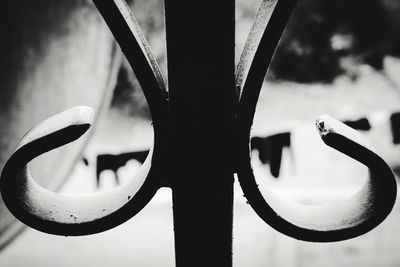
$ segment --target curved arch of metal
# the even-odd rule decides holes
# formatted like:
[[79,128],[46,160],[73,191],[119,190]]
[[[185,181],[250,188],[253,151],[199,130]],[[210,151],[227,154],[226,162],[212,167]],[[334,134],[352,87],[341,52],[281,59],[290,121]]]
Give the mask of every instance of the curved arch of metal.
[[136,175],[126,184],[108,192],[85,196],[66,196],[47,190],[36,183],[29,173],[28,163],[39,155],[73,141],[87,131],[90,126],[92,115],[91,109],[86,107],[75,107],[49,118],[25,135],[14,153],[7,162],[3,170],[0,182],[1,192],[5,203],[11,212],[20,220],[31,227],[44,232],[61,235],[82,235],[100,232],[116,226],[130,218],[143,208],[153,196],[158,188],[152,179],[151,162],[154,147],[152,148],[146,160]]
[[[316,242],[328,242],[344,240],[358,236],[367,232],[374,228],[384,220],[392,210],[396,199],[397,189],[395,178],[390,168],[385,162],[362,137],[357,131],[326,115],[320,117],[317,121],[317,127],[325,144],[343,153],[365,165],[369,170],[369,176],[361,189],[351,197],[333,204],[310,206],[288,201],[280,197],[261,185],[258,185],[250,164],[249,158],[240,160],[247,163],[242,165],[238,172],[238,177],[245,195],[250,204],[260,217],[271,226],[280,232],[297,239]],[[243,145],[241,156],[250,154],[248,146]]]
[[239,147],[237,153],[237,171],[240,183],[248,202],[262,219],[278,231],[294,238],[308,241],[321,242],[337,241],[352,238],[367,232],[383,221],[393,208],[397,190],[394,175],[386,163],[356,131],[328,116],[323,116],[317,120],[317,127],[324,142],[329,146],[349,156],[367,166],[370,174],[363,187],[359,192],[350,198],[334,205],[312,206],[306,206],[284,200],[257,183],[251,166],[249,144],[251,127],[260,91],[267,71],[277,44],[297,0],[263,0],[247,40],[237,67],[236,78],[236,85],[239,98],[237,113],[237,134]]

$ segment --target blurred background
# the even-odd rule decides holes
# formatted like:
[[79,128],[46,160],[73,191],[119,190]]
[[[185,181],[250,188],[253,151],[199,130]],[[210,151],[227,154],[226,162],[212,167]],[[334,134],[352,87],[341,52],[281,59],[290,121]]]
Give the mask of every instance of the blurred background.
[[[315,119],[322,114],[328,114],[359,130],[389,164],[397,175],[400,171],[400,19],[400,0],[299,0],[277,49],[262,89],[255,117],[252,136],[258,138],[259,143],[253,142],[252,163],[259,182],[288,199],[310,205],[334,202],[350,196],[362,185],[368,173],[366,168],[351,159],[323,145],[314,126]],[[57,186],[48,181],[60,157],[52,152],[35,162],[33,171],[36,177],[47,177],[38,182],[52,190],[60,188],[63,194],[76,195],[107,191],[130,179],[140,166],[141,159],[137,152],[146,152],[152,141],[151,117],[141,89],[129,66],[113,43],[113,38],[90,2],[85,0],[59,1],[58,5],[47,4],[51,0],[41,0],[34,4],[12,4],[1,12],[8,13],[2,18],[0,28],[7,41],[2,51],[1,70],[6,77],[1,94],[3,115],[0,119],[1,128],[9,127],[16,114],[25,119],[38,110],[35,120],[39,121],[70,106],[78,105],[85,94],[94,103],[81,103],[93,106],[100,114],[92,131],[86,138],[87,143],[83,151],[77,148],[67,148],[58,153],[67,153],[59,167],[66,170],[57,178]],[[0,253],[0,265],[9,267],[36,266],[174,266],[174,250],[171,193],[169,189],[161,189],[148,206],[131,220],[107,232],[83,237],[61,237],[45,234],[29,228],[13,239],[7,238]],[[386,221],[369,233],[351,240],[328,244],[306,243],[289,238],[272,229],[260,219],[246,202],[237,182],[235,186],[233,258],[235,266],[279,266],[283,267],[318,266],[400,266],[400,254],[396,252],[400,244],[400,208],[398,203]],[[166,77],[166,64],[163,4],[162,0],[133,0],[129,3]],[[260,0],[236,0],[236,63],[240,55],[259,5]],[[2,150],[16,145],[23,132],[35,125],[32,119],[32,125],[21,123],[8,132],[1,132]],[[0,240],[6,236],[13,236],[23,228],[11,231],[17,225],[0,205]],[[51,91],[48,99],[35,92],[44,88],[56,88],[62,92],[70,90],[74,97],[65,96]],[[49,103],[55,106],[49,115],[44,111]],[[20,43],[22,48],[10,56],[8,51],[16,49]],[[116,164],[106,164],[105,157],[111,157]],[[2,165],[11,152],[2,153]],[[39,35],[28,34],[33,26]],[[81,60],[89,51],[93,51],[90,58]],[[36,93],[41,97],[36,101],[30,101]],[[9,141],[12,135],[17,135],[14,143]],[[97,88],[95,92],[87,93],[88,88]],[[9,95],[18,95],[8,103]],[[14,23],[17,18],[28,23]],[[29,102],[33,110],[23,107]],[[58,105],[56,99],[67,99]],[[10,74],[12,69],[21,75]]]

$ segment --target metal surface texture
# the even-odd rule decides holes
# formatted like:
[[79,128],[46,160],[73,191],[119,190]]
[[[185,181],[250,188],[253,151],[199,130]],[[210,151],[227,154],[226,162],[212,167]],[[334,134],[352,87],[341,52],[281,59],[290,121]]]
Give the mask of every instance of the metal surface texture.
[[39,155],[76,139],[90,126],[90,111],[82,107],[69,110],[47,120],[35,128],[24,137],[15,153],[11,156],[2,173],[0,184],[0,189],[6,204],[16,217],[33,228],[49,233],[64,235],[81,235],[99,232],[118,225],[132,217],[150,201],[158,188],[165,186],[172,188],[175,238],[176,266],[203,265],[232,266],[233,176],[237,172],[241,186],[250,205],[265,222],[283,234],[306,241],[327,242],[349,239],[367,232],[383,221],[392,209],[396,196],[396,184],[392,171],[356,131],[328,116],[321,116],[316,123],[322,139],[327,145],[345,154],[368,167],[371,175],[359,192],[348,200],[330,206],[304,206],[284,200],[258,185],[252,170],[249,140],[255,109],[263,80],[280,37],[295,5],[296,0],[263,0],[235,73],[234,56],[235,2],[231,0],[213,2],[213,9],[209,9],[207,1],[201,3],[193,10],[186,1],[166,0],[165,7],[168,65],[168,97],[165,84],[155,60],[129,8],[123,0],[93,0],[128,59],[143,89],[151,111],[155,136],[152,150],[138,174],[128,183],[105,195],[96,195],[84,198],[67,198],[45,190],[36,184],[29,175],[27,163]]

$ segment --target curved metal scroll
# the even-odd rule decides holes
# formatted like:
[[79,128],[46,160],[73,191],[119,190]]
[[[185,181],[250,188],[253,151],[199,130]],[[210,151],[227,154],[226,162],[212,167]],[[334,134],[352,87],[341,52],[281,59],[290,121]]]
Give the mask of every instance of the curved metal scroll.
[[138,195],[144,194],[139,191],[150,188],[145,183],[150,171],[152,150],[138,173],[127,185],[119,187],[109,192],[94,195],[78,197],[64,196],[45,189],[36,183],[29,173],[28,162],[46,152],[66,144],[75,140],[89,129],[92,118],[92,109],[85,107],[76,107],[58,114],[46,120],[26,134],[19,144],[17,149],[7,162],[3,170],[0,182],[1,192],[5,203],[11,212],[20,220],[35,229],[49,233],[64,235],[77,235],[95,233],[114,227],[134,215],[137,211]]
[[12,213],[20,220],[31,227],[44,232],[61,235],[82,235],[95,233],[107,230],[124,222],[141,210],[152,198],[160,186],[160,174],[162,170],[160,156],[162,154],[163,142],[159,137],[164,135],[167,112],[167,93],[164,81],[158,66],[142,33],[127,4],[122,0],[94,0],[95,4],[113,33],[134,71],[145,94],[153,120],[154,136],[154,144],[148,156],[136,176],[128,183],[109,192],[89,196],[79,197],[64,196],[47,190],[36,183],[29,173],[28,162],[41,154],[76,140],[90,127],[92,113],[89,107],[79,107],[68,110],[46,120],[24,136],[17,149],[7,162],[3,170],[0,182],[0,189],[5,203]]
[[236,81],[237,88],[241,95],[239,103],[237,118],[237,130],[239,147],[238,152],[237,170],[240,183],[248,202],[262,219],[278,231],[292,237],[307,241],[328,242],[348,239],[365,233],[372,229],[385,219],[392,209],[395,201],[397,192],[395,179],[391,170],[382,158],[378,156],[356,131],[328,116],[323,116],[316,122],[322,138],[326,144],[364,164],[369,168],[370,176],[361,190],[349,199],[334,205],[310,206],[301,205],[285,201],[257,183],[250,162],[250,151],[249,147],[250,131],[260,90],[275,48],[293,8],[296,1],[272,0],[264,0],[257,15],[237,68]]
[[[328,242],[344,240],[358,236],[367,232],[375,227],[384,220],[391,211],[395,203],[397,190],[394,176],[390,168],[381,157],[376,154],[369,144],[365,142],[359,133],[338,121],[325,115],[317,120],[317,127],[324,142],[329,146],[349,156],[367,166],[369,170],[369,176],[363,187],[354,196],[335,204],[315,206],[305,205],[289,202],[280,198],[265,187],[257,185],[249,160],[247,159],[247,165],[242,167],[238,173],[239,179],[245,195],[249,202],[260,217],[275,229],[289,236],[306,241]],[[250,153],[247,148],[245,155]]]

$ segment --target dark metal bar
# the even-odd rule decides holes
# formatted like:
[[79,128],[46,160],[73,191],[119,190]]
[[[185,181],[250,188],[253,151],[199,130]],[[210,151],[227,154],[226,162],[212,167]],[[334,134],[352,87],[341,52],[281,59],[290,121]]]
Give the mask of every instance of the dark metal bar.
[[94,3],[113,34],[134,72],[142,88],[149,106],[153,121],[155,122],[154,126],[159,128],[164,123],[166,123],[167,101],[167,92],[164,79],[154,56],[153,55],[147,42],[129,7],[124,0],[93,0]]
[[260,91],[266,74],[279,41],[297,1],[298,0],[263,0],[255,19],[239,61],[236,74],[236,86],[237,94],[240,95],[240,100],[238,114],[238,124],[241,132],[245,134],[249,133],[252,123]]
[[176,260],[176,266],[232,266],[233,173],[231,166],[231,138],[233,126],[233,114],[235,101],[234,58],[235,0],[214,1],[210,0],[196,2],[173,0],[166,0],[165,5],[170,105],[170,151],[172,183]]

